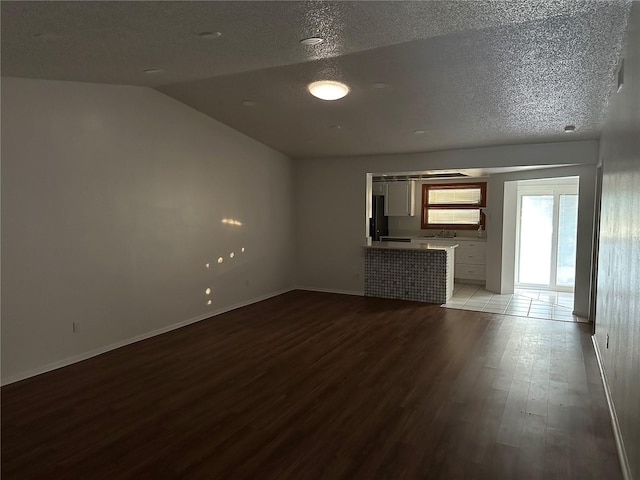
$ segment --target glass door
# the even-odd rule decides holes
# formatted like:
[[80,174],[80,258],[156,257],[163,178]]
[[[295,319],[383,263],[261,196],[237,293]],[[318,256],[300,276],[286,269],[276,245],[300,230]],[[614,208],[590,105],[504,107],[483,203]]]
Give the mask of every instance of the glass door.
[[553,241],[553,209],[554,199],[553,195],[520,195],[520,240],[518,260],[518,285],[540,285],[549,286],[551,282],[551,272]]
[[544,288],[573,291],[575,276],[578,199],[577,185],[573,187],[563,186],[535,186],[518,188],[518,197],[517,256],[516,263],[516,285],[522,287]]
[[559,206],[558,229],[556,268],[556,286],[569,288],[573,289],[575,281],[576,251],[578,200],[578,194],[559,194]]

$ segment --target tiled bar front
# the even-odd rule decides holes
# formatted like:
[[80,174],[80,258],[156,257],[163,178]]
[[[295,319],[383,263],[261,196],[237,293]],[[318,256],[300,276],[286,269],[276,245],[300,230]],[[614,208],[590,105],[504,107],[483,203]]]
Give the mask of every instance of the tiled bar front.
[[453,274],[453,249],[435,249],[385,248],[365,247],[365,296],[399,299],[441,304],[446,302],[451,293],[447,291],[448,273]]

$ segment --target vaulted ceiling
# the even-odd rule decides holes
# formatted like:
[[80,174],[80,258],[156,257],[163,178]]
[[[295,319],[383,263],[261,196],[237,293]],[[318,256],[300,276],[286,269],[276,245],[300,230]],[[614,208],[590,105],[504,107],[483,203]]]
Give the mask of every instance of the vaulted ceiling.
[[[369,2],[280,1],[192,2],[172,1],[110,2],[2,2],[2,76],[9,76],[147,86],[166,94],[293,158],[410,152],[490,145],[595,139],[600,135],[609,96],[616,86],[616,73],[630,6],[630,1],[529,0],[525,1],[391,1]],[[350,94],[337,101],[322,101],[308,94],[307,84],[320,79],[338,80],[350,86]],[[303,45],[299,40],[318,36],[325,41],[316,45]],[[575,125],[575,133],[563,133],[566,125]]]

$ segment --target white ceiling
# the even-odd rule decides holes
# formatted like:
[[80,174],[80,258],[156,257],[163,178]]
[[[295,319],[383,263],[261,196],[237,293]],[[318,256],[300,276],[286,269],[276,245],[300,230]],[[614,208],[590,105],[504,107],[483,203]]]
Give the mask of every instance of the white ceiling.
[[[594,139],[600,134],[617,67],[630,5],[629,1],[528,0],[524,1],[439,1],[323,2],[319,1],[143,2],[2,2],[2,75],[11,76],[150,86],[290,156],[311,157],[413,152],[490,145]],[[306,93],[307,83],[324,78],[343,81],[351,87],[350,95],[333,103],[319,100]],[[319,35],[326,41],[318,46],[303,46],[298,40]],[[221,32],[218,38],[199,37],[202,32]],[[568,123],[578,128],[574,134],[562,133]],[[150,75],[143,72],[156,67],[165,72]],[[387,85],[376,89],[378,81]]]

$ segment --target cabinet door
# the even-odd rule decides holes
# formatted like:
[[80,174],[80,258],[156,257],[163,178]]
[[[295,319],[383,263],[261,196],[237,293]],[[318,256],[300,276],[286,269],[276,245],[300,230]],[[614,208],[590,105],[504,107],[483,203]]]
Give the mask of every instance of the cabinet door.
[[456,262],[458,263],[482,265],[486,265],[486,249],[484,244],[465,242],[460,242],[460,245],[456,252]]
[[372,185],[372,195],[380,195],[384,196],[385,194],[385,183],[381,182],[373,182]]
[[455,265],[455,278],[464,281],[474,281],[471,283],[484,283],[486,275],[486,243],[474,241],[460,241],[459,246],[456,250]]
[[411,181],[407,182],[394,182],[385,184],[385,216],[413,216],[415,212],[414,208],[415,204],[414,200],[415,196],[415,183]]
[[462,280],[476,280],[485,281],[486,273],[486,269],[485,265],[456,264],[455,269],[455,278]]

